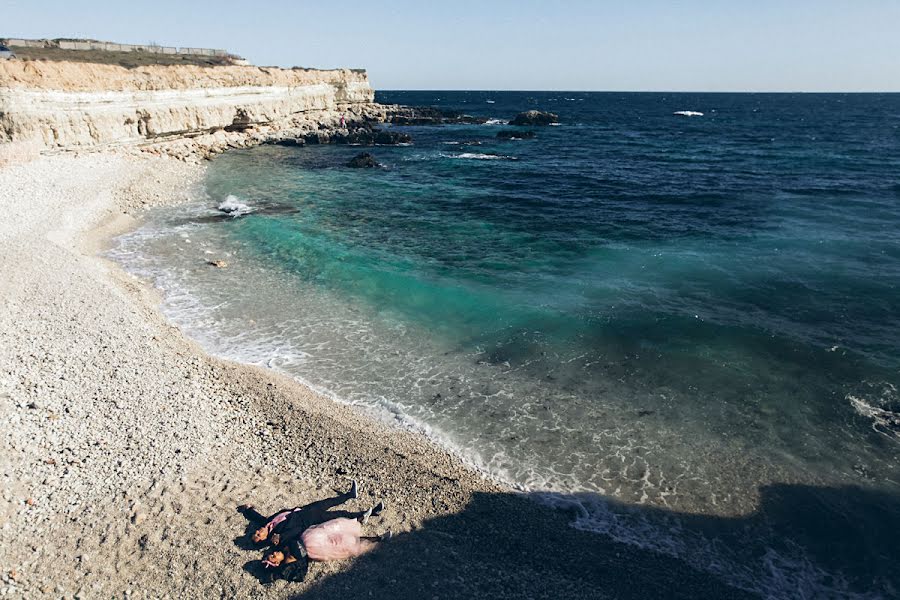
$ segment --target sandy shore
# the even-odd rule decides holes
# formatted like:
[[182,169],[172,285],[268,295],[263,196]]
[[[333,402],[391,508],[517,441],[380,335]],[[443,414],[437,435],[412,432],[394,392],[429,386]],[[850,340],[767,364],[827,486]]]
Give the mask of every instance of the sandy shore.
[[[0,595],[8,597],[284,598],[299,594],[315,598],[382,597],[417,598],[558,598],[739,597],[743,594],[676,561],[569,528],[570,514],[548,509],[492,483],[422,437],[376,423],[273,372],[213,359],[162,318],[154,291],[98,255],[111,236],[133,225],[145,206],[183,201],[203,177],[203,167],[158,157],[86,154],[47,156],[30,163],[0,169],[0,431]],[[351,477],[359,480],[362,494],[351,506],[365,506],[383,497],[389,509],[367,527],[374,534],[393,529],[396,538],[358,561],[313,566],[305,583],[262,586],[251,573],[259,554],[241,542],[246,523],[234,507],[249,500],[264,512],[316,500],[346,487]]]

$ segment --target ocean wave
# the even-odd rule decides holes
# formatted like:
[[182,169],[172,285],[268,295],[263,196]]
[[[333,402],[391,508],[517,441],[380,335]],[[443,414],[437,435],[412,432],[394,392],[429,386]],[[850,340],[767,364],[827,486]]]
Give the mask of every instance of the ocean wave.
[[516,157],[501,155],[478,153],[471,153],[467,152],[454,155],[444,155],[444,157],[449,158],[469,160],[518,160]]
[[678,111],[674,111],[673,115],[680,116],[692,117],[699,116],[704,116],[704,113],[697,111],[683,110]]
[[487,119],[489,120],[485,121],[484,125],[506,125],[507,121],[506,120],[498,119]]
[[247,204],[240,201],[240,199],[233,195],[228,195],[225,200],[218,205],[216,209],[233,217],[237,217],[252,213],[255,209]]

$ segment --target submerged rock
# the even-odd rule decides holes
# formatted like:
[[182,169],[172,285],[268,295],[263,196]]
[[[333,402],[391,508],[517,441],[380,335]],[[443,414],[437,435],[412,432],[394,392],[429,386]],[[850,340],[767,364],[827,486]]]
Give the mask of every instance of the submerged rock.
[[240,201],[236,196],[228,195],[224,201],[217,206],[217,209],[222,213],[231,217],[238,217],[251,213],[254,209],[248,205]]
[[374,168],[380,166],[380,165],[370,153],[361,153],[351,159],[347,164],[348,167],[355,168]]
[[535,110],[530,110],[517,114],[509,123],[509,125],[520,126],[542,126],[559,123],[559,116],[553,113]]
[[496,138],[503,140],[517,140],[532,139],[536,136],[534,131],[525,131],[503,130],[497,133]]
[[206,262],[209,265],[218,268],[225,268],[229,265],[226,261],[222,260],[210,260]]

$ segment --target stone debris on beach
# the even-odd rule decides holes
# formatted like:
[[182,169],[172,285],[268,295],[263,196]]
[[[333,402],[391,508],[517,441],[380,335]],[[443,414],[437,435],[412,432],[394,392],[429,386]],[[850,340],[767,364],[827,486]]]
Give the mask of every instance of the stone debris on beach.
[[208,260],[207,263],[209,265],[218,268],[226,268],[228,265],[227,261],[219,259],[220,260]]

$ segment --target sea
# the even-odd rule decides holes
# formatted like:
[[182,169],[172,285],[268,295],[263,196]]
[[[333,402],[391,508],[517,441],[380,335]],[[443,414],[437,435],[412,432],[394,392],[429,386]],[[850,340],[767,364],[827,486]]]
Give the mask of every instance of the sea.
[[[900,94],[754,94],[382,91],[377,101],[458,110],[488,119],[487,123],[393,127],[412,136],[412,143],[399,146],[268,146],[230,151],[213,161],[195,202],[151,211],[138,229],[118,239],[109,256],[161,289],[164,315],[214,355],[276,369],[376,418],[422,433],[488,475],[541,502],[573,510],[573,526],[667,555],[767,598],[876,598],[900,596],[900,258]],[[557,126],[510,128],[508,119],[529,108],[559,114]],[[368,150],[382,166],[371,169],[347,168],[349,158]],[[501,140],[498,131],[534,131],[533,139]]]

